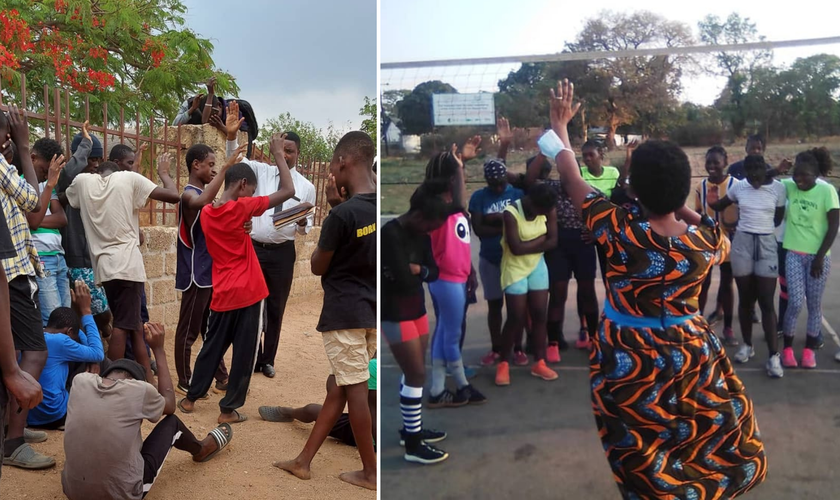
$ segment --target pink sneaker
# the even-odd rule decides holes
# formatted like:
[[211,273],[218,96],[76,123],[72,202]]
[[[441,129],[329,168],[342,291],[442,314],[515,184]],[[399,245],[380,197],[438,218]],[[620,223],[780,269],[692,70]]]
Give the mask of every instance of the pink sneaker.
[[555,364],[560,362],[561,358],[559,350],[559,346],[556,344],[552,344],[547,347],[546,356],[546,362],[548,363]]
[[528,356],[522,351],[516,351],[514,354],[514,365],[519,366],[527,366],[529,363]]
[[480,362],[481,366],[491,366],[498,362],[500,355],[491,350],[491,351],[481,358]]
[[803,351],[801,363],[802,368],[811,369],[816,368],[816,363],[815,354],[813,350],[806,347]]
[[582,339],[580,338],[576,341],[575,346],[576,348],[582,350],[590,350],[591,346],[590,340],[588,338]]
[[727,346],[738,346],[739,342],[735,336],[732,328],[725,328],[723,334],[724,332],[724,344]]
[[[797,368],[798,364],[795,357],[794,351],[792,347],[788,347],[783,349],[782,356],[782,363],[783,367],[788,368]],[[803,357],[803,366],[804,364],[804,355]]]

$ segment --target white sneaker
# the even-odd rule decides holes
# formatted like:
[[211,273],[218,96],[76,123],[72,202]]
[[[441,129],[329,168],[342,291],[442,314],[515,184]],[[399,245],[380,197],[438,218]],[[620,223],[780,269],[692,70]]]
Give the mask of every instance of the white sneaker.
[[782,378],[784,373],[781,363],[781,357],[778,352],[768,359],[766,366],[766,370],[769,377],[774,378]]
[[739,363],[748,363],[749,359],[755,356],[755,352],[754,347],[746,344],[742,344],[739,348],[737,352],[734,357],[734,360]]

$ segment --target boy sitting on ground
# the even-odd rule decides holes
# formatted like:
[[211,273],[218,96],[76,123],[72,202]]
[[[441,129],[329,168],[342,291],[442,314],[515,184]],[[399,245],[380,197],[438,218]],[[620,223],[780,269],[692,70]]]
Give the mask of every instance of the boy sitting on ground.
[[322,311],[317,328],[323,335],[325,350],[338,386],[328,392],[323,408],[301,453],[293,460],[273,464],[301,479],[309,479],[312,460],[347,405],[351,425],[364,470],[342,473],[339,479],[372,490],[376,489],[376,456],[370,431],[372,417],[368,403],[368,362],[376,354],[376,245],[377,197],[371,169],[375,152],[373,141],[365,132],[354,131],[345,134],[336,146],[330,165],[329,188],[335,193],[346,192],[349,198],[334,207],[324,222],[319,243],[311,258],[311,271],[322,278],[324,297]]
[[[145,368],[132,360],[119,359],[105,368],[100,376],[90,373],[78,374],[74,380],[68,406],[64,444],[66,460],[62,476],[63,493],[71,500],[105,498],[139,500],[148,493],[172,447],[190,453],[196,462],[205,462],[225,448],[232,438],[232,430],[229,424],[223,424],[212,430],[205,439],[199,441],[175,414],[175,399],[164,349],[164,326],[147,322],[144,326],[146,339],[155,357],[160,375],[157,389],[145,381],[147,377]],[[143,442],[141,434],[142,420],[159,422]]]
[[274,155],[279,173],[279,189],[269,196],[253,197],[257,187],[257,178],[251,167],[244,163],[233,165],[225,174],[225,189],[219,201],[201,209],[201,221],[207,248],[212,259],[212,276],[213,292],[210,307],[213,312],[210,317],[206,338],[196,361],[187,396],[177,403],[184,413],[192,413],[196,401],[210,389],[216,371],[227,349],[233,344],[233,351],[228,386],[225,397],[219,402],[221,412],[217,422],[243,422],[248,418],[237,411],[245,402],[260,340],[260,321],[262,317],[262,302],[268,295],[268,289],[251,240],[244,227],[245,222],[284,202],[296,194],[291,175],[284,158],[285,134],[275,134],[270,140],[270,151]]
[[[300,408],[296,408],[276,406],[259,406],[259,414],[264,420],[272,422],[292,422],[296,420],[305,423],[310,423],[316,421],[323,407],[313,403]],[[369,361],[369,369],[370,377],[367,384],[369,389],[368,400],[371,416],[371,430],[375,440],[376,433],[377,389],[376,358]],[[348,413],[342,413],[338,420],[329,432],[329,436],[350,446],[357,446],[352,430]],[[334,374],[327,378],[326,388],[328,393],[337,388]]]
[[[39,379],[44,395],[43,402],[30,411],[27,420],[28,425],[37,427],[58,428],[65,424],[69,396],[67,380],[70,373],[70,363],[100,363],[104,357],[104,350],[98,329],[91,313],[91,293],[84,281],[78,280],[75,284],[75,289],[70,292],[73,303],[78,310],[79,314],[67,307],[56,308],[51,314],[44,332],[48,350],[48,359]],[[81,315],[81,329],[79,315]]]

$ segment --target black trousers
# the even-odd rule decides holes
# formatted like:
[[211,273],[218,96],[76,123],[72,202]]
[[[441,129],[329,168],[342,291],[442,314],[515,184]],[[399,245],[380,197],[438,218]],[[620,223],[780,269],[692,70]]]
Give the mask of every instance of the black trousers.
[[265,300],[263,323],[264,338],[257,359],[256,367],[261,367],[265,365],[274,365],[279,343],[283,317],[293,280],[296,257],[296,253],[294,241],[290,241],[274,246],[264,246],[258,242],[254,242],[254,247],[270,294]]
[[174,415],[166,415],[155,427],[143,443],[141,450],[144,462],[143,483],[143,498],[149,492],[172,447],[194,455],[201,451],[201,443],[178,417]]
[[233,348],[228,388],[225,396],[219,403],[222,413],[229,413],[244,405],[255,362],[257,348],[260,338],[260,326],[262,314],[262,301],[248,307],[224,312],[211,311],[207,334],[196,360],[187,397],[191,401],[195,401],[208,392],[219,364],[231,344]]
[[[208,308],[212,297],[212,288],[200,288],[193,284],[182,294],[179,318],[175,336],[175,363],[178,380],[178,384],[184,387],[189,387],[192,373],[191,368],[191,357],[192,347],[200,334],[206,335],[206,330],[201,329],[204,324],[205,312]],[[219,383],[228,380],[228,371],[222,359],[214,376]]]

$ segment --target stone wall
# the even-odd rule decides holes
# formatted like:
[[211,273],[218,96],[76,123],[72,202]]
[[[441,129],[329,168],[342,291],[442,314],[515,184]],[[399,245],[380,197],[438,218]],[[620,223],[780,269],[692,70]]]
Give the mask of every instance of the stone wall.
[[[146,289],[149,313],[152,321],[159,321],[164,323],[168,331],[174,332],[177,325],[180,307],[180,293],[175,290],[175,276],[177,263],[176,252],[177,227],[163,226],[159,220],[152,225],[147,212],[142,212],[140,221],[146,242],[141,246],[147,278]],[[294,279],[290,297],[312,296],[312,300],[320,300],[323,293],[320,283],[320,278],[311,274],[309,259],[317,244],[320,234],[320,227],[314,227],[308,235],[296,237],[297,260],[294,273]],[[188,149],[192,144],[204,143],[215,150],[217,166],[225,162],[225,135],[208,125],[201,126],[182,126],[181,141]],[[179,154],[177,174],[180,178],[180,185],[182,189],[188,182],[185,158],[186,149]],[[239,143],[246,141],[248,136],[240,132]]]
[[[180,293],[175,290],[175,276],[177,263],[176,252],[177,229],[172,227],[141,227],[146,242],[141,246],[147,278],[146,286],[147,302],[151,320],[164,323],[168,331],[174,332],[178,321],[180,305]],[[311,297],[311,300],[321,300],[323,293],[320,283],[320,278],[311,274],[310,267],[310,257],[316,246],[320,233],[320,227],[315,227],[308,235],[296,237],[297,260],[294,273],[294,278],[290,297]]]

